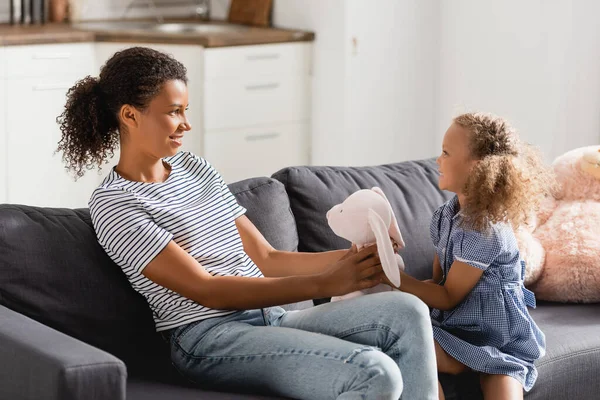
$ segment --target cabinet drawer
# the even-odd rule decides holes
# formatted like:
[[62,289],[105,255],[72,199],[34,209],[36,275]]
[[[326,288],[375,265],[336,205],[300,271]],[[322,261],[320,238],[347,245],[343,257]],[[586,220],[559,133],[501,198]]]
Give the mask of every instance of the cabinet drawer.
[[292,165],[306,165],[309,161],[309,147],[308,124],[282,124],[228,131],[206,132],[204,157],[220,172],[226,182],[230,183],[243,179],[260,176],[270,176],[281,168]]
[[16,46],[10,46],[5,49],[4,60],[5,76],[9,78],[16,77],[27,77],[60,76],[71,74],[83,75],[78,78],[80,79],[91,73],[94,57],[93,45],[90,43],[78,43],[74,44],[38,45]]
[[7,177],[7,202],[52,207],[87,207],[87,201],[98,183],[97,170],[87,171],[84,177],[75,181],[71,173],[66,171],[62,157],[62,153],[54,154],[61,136],[56,118],[63,110],[66,98],[65,93],[72,84],[72,80],[60,81],[52,81],[41,78],[29,78],[6,81],[6,91],[13,100],[6,104],[7,149],[6,160],[8,172]]
[[296,122],[305,120],[310,117],[309,102],[310,82],[308,77],[285,78],[277,77],[264,77],[266,78],[205,81],[205,106],[204,121],[206,130],[224,129],[269,123]]
[[309,75],[312,48],[310,43],[288,43],[284,44],[259,45],[205,49],[205,79],[238,77],[245,76],[288,75]]

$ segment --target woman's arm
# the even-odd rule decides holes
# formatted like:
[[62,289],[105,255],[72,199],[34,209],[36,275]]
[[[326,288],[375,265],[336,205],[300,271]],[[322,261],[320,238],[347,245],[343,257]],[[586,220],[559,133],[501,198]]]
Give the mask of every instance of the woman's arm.
[[324,271],[327,267],[336,262],[348,251],[346,250],[340,250],[316,253],[306,253],[290,252],[275,250],[253,224],[246,216],[241,216],[235,220],[244,248],[244,250],[261,271],[265,277],[279,277],[305,275],[317,274]]
[[349,251],[339,260],[318,274],[272,278],[262,278],[231,276],[212,276],[190,255],[172,240],[142,271],[143,275],[157,284],[176,292],[207,307],[215,309],[252,309],[296,302],[310,299],[341,295],[371,287],[380,283],[383,275],[381,264],[376,254],[375,246],[368,247],[359,252]]
[[401,283],[400,290],[414,295],[418,297],[430,307],[442,310],[451,310],[465,298],[477,283],[483,274],[483,270],[455,260],[451,267],[445,282],[443,286],[436,283],[420,281],[401,271]]

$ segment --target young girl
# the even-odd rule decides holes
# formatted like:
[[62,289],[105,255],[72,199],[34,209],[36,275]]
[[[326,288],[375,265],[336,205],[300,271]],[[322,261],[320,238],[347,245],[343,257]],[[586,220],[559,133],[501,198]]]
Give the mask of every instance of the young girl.
[[[433,279],[422,282],[403,274],[400,290],[416,295],[433,309],[431,314],[439,372],[457,374],[468,369],[479,372],[482,391],[486,399],[523,399],[523,389],[529,391],[536,380],[537,372],[533,362],[545,354],[545,338],[528,313],[527,307],[535,307],[534,295],[523,286],[525,263],[521,260],[513,228],[523,223],[528,213],[552,186],[551,175],[544,168],[533,151],[519,141],[516,134],[504,120],[483,114],[464,114],[456,118],[444,136],[441,156],[437,159],[440,189],[454,192],[456,196],[439,208],[433,215],[430,231],[436,251],[433,268]],[[440,399],[444,395],[440,387]]]
[[383,275],[374,247],[359,251],[338,251],[315,254],[275,251],[248,218],[216,170],[203,158],[178,150],[191,127],[186,115],[188,104],[186,68],[168,55],[146,48],[137,47],[118,52],[103,66],[99,78],[87,77],[70,89],[65,110],[59,119],[63,136],[59,146],[69,167],[81,176],[87,168],[102,164],[120,146],[119,161],[92,195],[89,204],[97,239],[111,258],[122,268],[132,287],[144,296],[152,310],[157,330],[170,343],[172,362],[183,375],[202,386],[225,390],[264,392],[299,399],[399,399],[437,399],[437,389],[434,345],[427,306],[415,296],[402,293],[384,293],[287,313],[276,305],[343,294],[379,284]]

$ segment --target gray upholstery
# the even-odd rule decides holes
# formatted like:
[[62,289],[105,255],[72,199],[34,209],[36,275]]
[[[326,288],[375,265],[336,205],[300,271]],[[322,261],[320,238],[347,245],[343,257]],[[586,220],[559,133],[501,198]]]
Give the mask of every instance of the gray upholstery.
[[424,279],[432,275],[433,251],[429,231],[429,225],[433,212],[450,197],[450,193],[440,192],[437,186],[437,170],[434,160],[408,162],[372,167],[290,167],[276,173],[272,176],[285,185],[296,221],[300,238],[299,250],[313,252],[344,248],[349,248],[349,243],[332,232],[328,225],[325,217],[326,213],[332,206],[341,202],[354,191],[379,186],[386,195],[391,204],[397,219],[407,247],[400,252],[404,259],[407,272],[419,278]]
[[42,399],[53,400],[74,400],[78,399],[99,400],[111,399],[118,400],[125,399],[126,380],[127,374],[125,366],[122,361],[105,352],[55,330],[0,305],[0,399],[11,399],[34,400]]
[[132,379],[127,382],[127,400],[221,400],[255,400],[278,399],[275,397],[267,397],[259,395],[203,391],[199,392],[197,388],[185,385],[177,385],[136,379]]
[[296,251],[298,246],[298,235],[294,218],[290,208],[290,204],[284,186],[278,181],[265,177],[263,178],[254,178],[232,183],[229,187],[239,204],[247,209],[246,215],[275,249],[288,251]]
[[532,316],[546,336],[547,346],[547,355],[536,362],[539,372],[538,381],[526,398],[528,400],[562,399],[600,399],[600,304],[565,304],[545,302],[540,302],[537,308],[531,311]]
[[[132,290],[121,271],[107,256],[97,243],[87,210],[54,209],[0,204],[0,398],[121,399],[127,392],[127,399],[264,399],[260,396],[212,392],[192,387],[174,372],[168,359],[168,348],[154,331],[150,312],[144,299]],[[429,235],[429,221],[434,210],[451,195],[437,190],[437,173],[433,159],[373,167],[350,168],[338,167],[292,167],[274,174],[275,179],[257,178],[234,183],[230,188],[240,203],[248,209],[247,216],[275,248],[283,250],[319,251],[347,247],[348,243],[333,234],[325,221],[325,212],[357,189],[378,186],[384,190],[392,204],[406,241],[406,247],[402,252],[409,273],[419,278],[431,277],[433,251]],[[537,362],[540,374],[538,382],[525,400],[550,399],[596,400],[600,387],[600,304],[584,305],[542,303],[531,313],[547,336],[547,355]],[[448,400],[481,398],[476,375],[466,374],[459,377],[440,376]],[[309,301],[286,306],[300,309],[311,305]],[[123,362],[127,367],[127,387]]]
[[0,205],[0,303],[5,306],[57,330],[115,355],[127,364],[130,375],[154,375],[158,376],[175,375],[170,365],[168,347],[155,332],[151,312],[144,298],[132,289],[121,270],[106,254],[97,241],[87,209],[76,210],[43,208],[15,205]]

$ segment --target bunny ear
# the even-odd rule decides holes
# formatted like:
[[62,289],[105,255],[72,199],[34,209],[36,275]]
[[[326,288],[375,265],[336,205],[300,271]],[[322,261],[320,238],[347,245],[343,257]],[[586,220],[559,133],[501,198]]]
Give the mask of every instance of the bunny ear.
[[400,286],[400,276],[398,266],[393,248],[389,238],[388,230],[380,216],[376,212],[369,208],[368,213],[368,222],[376,238],[377,248],[383,269],[388,279],[396,288]]
[[390,203],[383,191],[378,187],[373,187],[372,190],[380,195],[384,198],[388,205],[392,216],[391,221],[389,228],[389,236],[394,239],[400,248],[404,248],[405,246],[395,215]]

